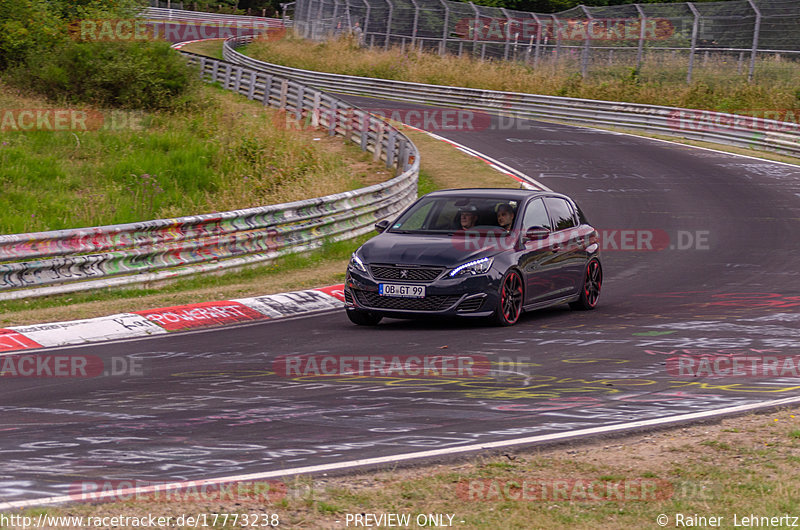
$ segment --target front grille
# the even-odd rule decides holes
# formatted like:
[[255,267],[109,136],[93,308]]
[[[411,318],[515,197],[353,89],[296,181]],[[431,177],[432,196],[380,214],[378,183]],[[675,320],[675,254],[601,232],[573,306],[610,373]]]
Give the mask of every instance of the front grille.
[[379,309],[388,309],[418,311],[440,311],[450,307],[460,299],[460,295],[440,295],[428,296],[424,298],[398,298],[381,296],[376,292],[371,292],[354,290],[359,303],[363,306]]
[[[402,267],[389,265],[371,265],[370,267],[373,277],[378,280],[391,280],[421,282],[429,282],[434,280],[441,274],[444,269],[438,268]],[[404,276],[402,271],[406,271]]]
[[457,309],[460,312],[473,312],[479,310],[484,300],[484,297],[477,297],[466,300],[459,305]]
[[351,293],[350,290],[346,289],[345,288],[344,293],[345,303],[349,305],[353,305],[353,298]]

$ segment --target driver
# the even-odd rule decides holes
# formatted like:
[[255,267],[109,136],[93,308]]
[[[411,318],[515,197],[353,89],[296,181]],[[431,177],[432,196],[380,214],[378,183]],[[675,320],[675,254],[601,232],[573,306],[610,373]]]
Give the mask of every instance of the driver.
[[460,208],[459,213],[459,218],[460,228],[463,230],[467,230],[473,228],[477,224],[478,216],[477,208],[473,205],[467,205]]

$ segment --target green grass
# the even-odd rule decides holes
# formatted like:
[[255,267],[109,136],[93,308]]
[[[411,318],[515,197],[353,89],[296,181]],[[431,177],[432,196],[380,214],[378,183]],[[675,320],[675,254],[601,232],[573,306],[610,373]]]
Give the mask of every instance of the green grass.
[[[135,114],[138,127],[113,130],[59,131],[0,131],[0,233],[19,233],[125,223],[266,205],[339,192],[390,178],[389,172],[353,145],[312,130],[297,130],[285,127],[285,118],[281,113],[219,88],[204,86],[202,104],[190,111]],[[48,102],[28,97],[3,86],[0,109],[53,107]]]

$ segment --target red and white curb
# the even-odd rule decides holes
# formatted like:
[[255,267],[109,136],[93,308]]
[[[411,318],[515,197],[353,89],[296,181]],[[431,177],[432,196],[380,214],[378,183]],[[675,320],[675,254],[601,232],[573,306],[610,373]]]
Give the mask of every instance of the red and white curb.
[[227,324],[277,319],[344,307],[343,284],[314,289],[216,302],[207,302],[124,313],[89,319],[11,327],[0,330],[0,354],[22,350],[62,346],[131,338],[219,326]]

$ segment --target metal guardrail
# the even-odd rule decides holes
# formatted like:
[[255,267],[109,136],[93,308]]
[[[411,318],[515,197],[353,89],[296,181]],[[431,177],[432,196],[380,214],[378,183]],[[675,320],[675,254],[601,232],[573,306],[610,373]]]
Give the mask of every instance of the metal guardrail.
[[707,142],[736,147],[769,151],[790,156],[800,156],[800,124],[716,112],[629,103],[590,100],[424,84],[335,74],[297,69],[268,63],[250,58],[234,49],[252,41],[253,35],[226,39],[223,48],[223,55],[227,60],[269,74],[286,76],[327,91],[489,112],[520,119],[540,119],[581,125],[628,129],[647,133]]
[[375,222],[399,212],[416,198],[420,155],[411,140],[389,124],[330,95],[296,81],[210,58],[183,52],[192,64],[199,65],[204,79],[275,108],[284,109],[289,117],[358,143],[363,150],[372,152],[375,160],[385,160],[386,166],[396,168],[396,177],[386,182],[357,190],[289,203],[218,213],[119,225],[0,236],[0,300],[38,296],[160,280],[200,272],[218,270],[271,260],[278,256],[321,246],[325,240],[343,240],[371,231]]
[[247,27],[282,27],[286,26],[286,21],[278,18],[271,18],[213,13],[149,7],[144,10],[142,16],[150,20],[157,20],[196,21],[200,22],[205,21],[237,23]]

